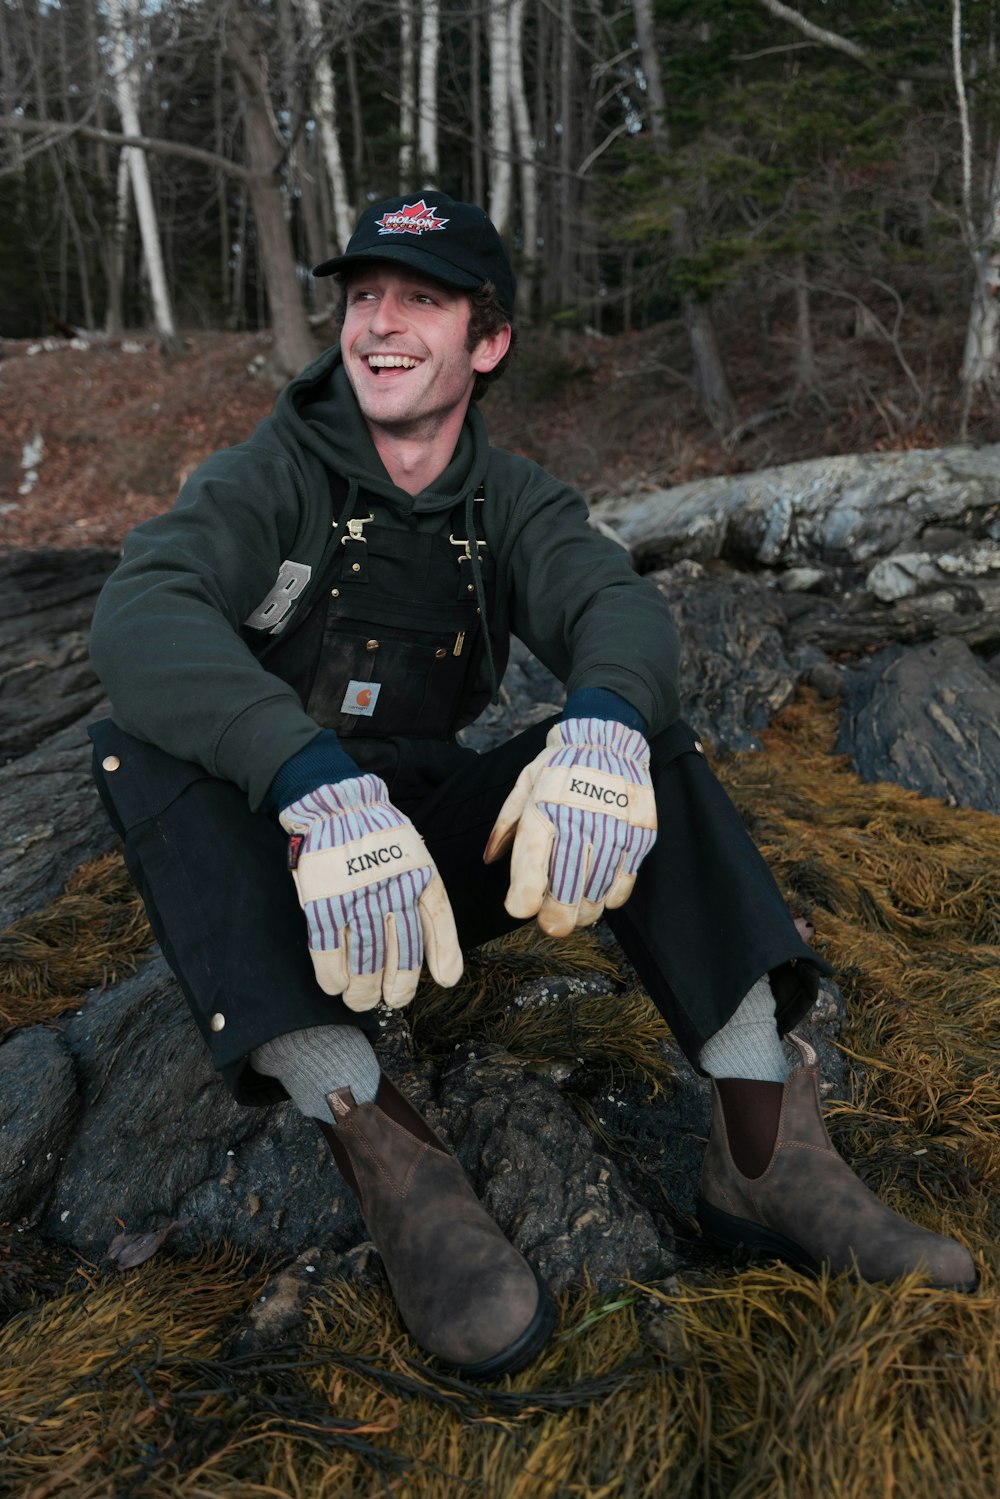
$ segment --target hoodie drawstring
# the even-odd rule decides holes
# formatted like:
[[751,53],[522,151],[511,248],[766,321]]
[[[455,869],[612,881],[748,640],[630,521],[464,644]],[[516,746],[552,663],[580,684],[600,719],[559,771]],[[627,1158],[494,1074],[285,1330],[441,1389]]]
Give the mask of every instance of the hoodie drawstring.
[[486,595],[479,558],[474,519],[474,503],[477,495],[470,491],[466,494],[465,509],[465,522],[470,562],[472,567],[473,582],[483,630],[486,658],[491,691],[491,704],[496,705],[499,701],[499,686],[491,642]]

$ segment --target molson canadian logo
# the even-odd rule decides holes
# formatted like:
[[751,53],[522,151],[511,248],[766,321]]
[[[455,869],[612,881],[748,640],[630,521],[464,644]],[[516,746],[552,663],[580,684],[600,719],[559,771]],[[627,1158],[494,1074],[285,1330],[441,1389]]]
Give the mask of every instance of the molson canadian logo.
[[441,230],[450,220],[435,216],[435,208],[428,206],[422,198],[416,203],[404,205],[401,209],[384,214],[382,218],[375,222],[380,235],[406,233],[421,234],[428,231]]

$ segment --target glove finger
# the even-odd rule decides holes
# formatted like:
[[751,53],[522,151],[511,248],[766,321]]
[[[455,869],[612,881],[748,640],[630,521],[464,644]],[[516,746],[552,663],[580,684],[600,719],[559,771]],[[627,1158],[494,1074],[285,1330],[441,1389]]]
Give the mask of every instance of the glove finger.
[[629,898],[634,887],[636,878],[635,874],[623,870],[617,876],[607,896],[605,903],[608,909],[617,909],[624,905]]
[[317,983],[324,993],[333,996],[342,994],[347,986],[349,978],[346,950],[342,946],[334,949],[321,950],[309,948]]
[[560,937],[569,935],[577,926],[577,905],[560,902],[550,893],[546,893],[537,914],[538,927],[549,936]]
[[527,919],[538,913],[549,887],[550,865],[555,830],[551,822],[534,807],[528,807],[521,819],[514,841],[511,857],[509,889],[505,901],[505,908],[514,918]]
[[585,928],[593,925],[601,916],[605,908],[605,901],[597,902],[586,899],[582,899],[579,904],[576,916],[576,928]]
[[387,1005],[393,1009],[403,1008],[411,1003],[416,993],[420,976],[420,970],[412,970],[398,969],[392,987],[384,986],[384,995]]
[[346,1007],[355,1012],[365,1012],[377,1007],[382,994],[382,969],[366,974],[351,974],[342,997]]
[[523,769],[500,810],[486,845],[483,856],[484,863],[492,863],[501,857],[511,843],[528,802],[535,771],[535,764],[533,763]]
[[385,934],[384,939],[385,959],[381,977],[382,996],[389,1002],[389,996],[395,987],[399,966],[400,956],[395,914],[391,912],[385,916]]
[[458,938],[453,911],[443,882],[436,870],[418,904],[428,969],[435,981],[445,987],[454,987],[463,973],[464,961]]

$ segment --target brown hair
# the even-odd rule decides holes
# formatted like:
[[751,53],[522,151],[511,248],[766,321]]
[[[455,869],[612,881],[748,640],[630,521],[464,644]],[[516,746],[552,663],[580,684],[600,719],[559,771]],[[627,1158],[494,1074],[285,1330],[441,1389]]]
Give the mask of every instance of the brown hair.
[[489,385],[502,375],[515,351],[517,331],[510,317],[500,304],[497,292],[492,282],[486,281],[483,285],[469,293],[470,311],[466,347],[471,351],[482,338],[491,337],[510,324],[511,330],[511,343],[503,357],[491,371],[484,373],[477,373],[471,398],[476,401],[481,400]]

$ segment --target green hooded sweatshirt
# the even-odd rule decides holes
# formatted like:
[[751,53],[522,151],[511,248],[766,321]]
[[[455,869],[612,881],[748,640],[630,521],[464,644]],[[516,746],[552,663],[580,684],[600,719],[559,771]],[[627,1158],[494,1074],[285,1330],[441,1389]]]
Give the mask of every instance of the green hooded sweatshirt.
[[380,501],[379,524],[443,532],[456,505],[485,485],[477,522],[497,566],[496,640],[513,631],[568,688],[603,687],[618,693],[642,714],[654,735],[678,718],[676,631],[657,586],[634,573],[625,550],[590,527],[583,497],[527,460],[490,446],[478,406],[470,405],[452,460],[433,486],[412,497],[392,483],[376,451],[342,365],[339,347],[330,348],[290,382],[248,441],[212,455],[185,484],[173,509],[136,528],[126,540],[122,560],[98,600],[91,640],[92,659],[112,701],[115,720],[128,732],[243,788],[256,809],[280,767],[320,732],[293,688],[256,659],[256,635],[263,649],[269,631],[245,628],[290,569],[301,589],[291,608],[310,608],[336,538],[328,481],[330,469]]

